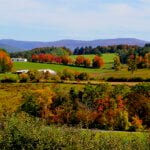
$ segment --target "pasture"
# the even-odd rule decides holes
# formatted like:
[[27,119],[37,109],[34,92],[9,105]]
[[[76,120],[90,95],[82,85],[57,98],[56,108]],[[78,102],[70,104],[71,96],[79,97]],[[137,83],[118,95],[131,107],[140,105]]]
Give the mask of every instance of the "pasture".
[[[98,80],[105,79],[109,77],[115,77],[117,78],[124,77],[128,78],[135,77],[149,78],[150,72],[150,70],[148,69],[139,69],[132,74],[130,73],[132,72],[128,72],[127,67],[127,65],[122,65],[122,69],[120,71],[116,71],[110,68],[113,66],[113,58],[114,58],[116,54],[111,54],[107,53],[109,54],[103,54],[102,57],[104,61],[104,65],[103,67],[99,69],[91,68],[79,67],[72,65],[53,64],[36,63],[26,62],[14,62],[14,66],[13,71],[25,69],[33,70],[42,69],[51,69],[57,72],[61,72],[65,69],[67,68],[72,70],[76,72],[88,72],[91,76],[92,77],[96,78]],[[82,55],[87,58],[91,58],[91,61],[94,57],[94,55]],[[74,60],[76,59],[77,55],[73,55],[69,57]]]

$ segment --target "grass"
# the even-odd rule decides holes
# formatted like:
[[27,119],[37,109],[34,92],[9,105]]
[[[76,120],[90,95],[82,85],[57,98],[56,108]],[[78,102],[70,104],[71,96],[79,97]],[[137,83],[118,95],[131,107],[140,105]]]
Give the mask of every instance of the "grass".
[[[67,65],[51,64],[34,63],[28,62],[14,62],[14,66],[13,71],[25,69],[33,70],[42,69],[51,69],[57,72],[59,71],[63,72],[62,71],[67,68],[72,70],[74,71],[83,72],[87,72],[91,74],[95,74],[96,75],[102,73],[112,72],[114,71],[110,69],[113,64],[113,59],[115,55],[116,54],[103,54],[102,56],[105,63],[103,67],[99,69],[88,68],[72,66],[73,65],[67,66]],[[92,58],[96,55],[83,55],[84,57],[94,59]],[[74,55],[69,57],[74,60],[76,60],[74,59],[78,56]]]
[[17,78],[18,76],[19,75],[9,73],[1,73],[0,76],[0,80],[6,78],[4,77]]
[[[36,63],[26,62],[14,62],[14,66],[13,71],[25,69],[33,70],[42,69],[51,69],[57,72],[61,72],[65,69],[67,68],[73,70],[73,71],[82,72],[88,72],[93,77],[97,79],[97,80],[110,77],[128,77],[126,78],[135,77],[149,78],[150,70],[148,69],[138,69],[137,72],[136,70],[132,76],[131,73],[127,71],[127,65],[122,65],[123,67],[124,68],[120,70],[122,71],[116,71],[110,68],[113,66],[113,58],[114,58],[116,54],[112,54],[108,53],[109,54],[103,54],[102,57],[104,61],[104,65],[103,67],[99,69],[87,68],[81,67],[77,67],[72,65],[68,66],[67,65],[51,64]],[[96,55],[82,55],[82,56],[93,59],[93,57]],[[74,60],[76,59],[77,55],[73,55],[69,57]],[[5,74],[0,74],[0,80],[4,75],[11,76],[13,75]]]
[[[14,71],[24,69],[28,69],[32,70],[37,69],[51,69],[55,71],[62,71],[66,68],[73,69],[71,70],[78,71],[84,71],[91,72],[101,70],[99,69],[85,68],[83,67],[69,66],[54,64],[46,64],[38,63],[22,62],[14,62]],[[113,57],[114,59],[115,54],[103,54],[103,56],[102,56],[105,63],[105,66],[104,64],[103,68],[107,68],[112,66],[113,62]],[[83,55],[84,57],[94,59],[92,58],[96,55]],[[78,56],[74,55],[69,57],[74,60],[76,60],[74,59]]]

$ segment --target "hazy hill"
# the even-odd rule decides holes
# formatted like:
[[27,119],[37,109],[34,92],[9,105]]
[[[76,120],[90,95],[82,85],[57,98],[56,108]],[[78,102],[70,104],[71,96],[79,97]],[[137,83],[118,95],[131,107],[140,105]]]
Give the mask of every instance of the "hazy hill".
[[0,40],[0,43],[6,44],[11,46],[26,50],[28,50],[39,47],[53,47],[51,46],[58,47],[62,47],[64,46],[73,50],[77,47],[81,47],[90,46],[95,47],[99,45],[101,46],[116,45],[123,44],[134,45],[143,46],[146,44],[144,43],[149,43],[149,42],[137,39],[131,38],[119,38],[115,39],[104,39],[88,41],[74,40],[63,40],[51,42],[46,42],[28,41],[20,41],[9,39],[4,39]]
[[0,48],[2,48],[9,52],[12,52],[23,51],[23,49],[14,47],[12,46],[1,43],[0,44]]

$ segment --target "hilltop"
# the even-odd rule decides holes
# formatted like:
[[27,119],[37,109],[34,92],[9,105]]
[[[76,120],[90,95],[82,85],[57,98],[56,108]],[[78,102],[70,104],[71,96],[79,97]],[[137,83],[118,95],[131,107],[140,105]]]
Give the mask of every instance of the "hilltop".
[[9,52],[14,52],[23,51],[23,49],[14,47],[12,46],[1,43],[0,44],[0,48],[2,48]]
[[64,46],[73,50],[77,47],[81,47],[90,46],[95,47],[99,45],[102,46],[117,45],[121,44],[134,45],[143,46],[147,43],[150,43],[147,41],[141,40],[133,38],[118,38],[116,39],[101,39],[89,41],[79,40],[70,40],[70,39],[55,41],[46,42],[32,41],[19,41],[11,39],[4,39],[0,40],[0,44],[1,43],[14,47],[16,47],[16,51],[28,50],[35,48],[42,47],[64,47]]

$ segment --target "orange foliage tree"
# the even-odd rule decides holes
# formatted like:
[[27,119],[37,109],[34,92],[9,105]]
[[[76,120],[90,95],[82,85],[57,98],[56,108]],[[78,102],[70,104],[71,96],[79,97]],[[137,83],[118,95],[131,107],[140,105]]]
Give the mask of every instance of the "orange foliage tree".
[[84,61],[85,62],[83,62],[85,67],[90,67],[91,63],[91,59],[89,58],[85,58]]
[[0,72],[4,72],[11,71],[11,70],[13,66],[13,64],[10,57],[9,56],[5,51],[0,51]]
[[66,55],[62,56],[61,60],[62,58],[62,63],[65,65],[72,64],[73,62],[74,61],[70,59],[68,55]]
[[77,56],[75,62],[75,64],[81,66],[79,65],[83,65],[84,59],[84,57],[82,56]]
[[95,56],[93,60],[93,67],[95,68],[99,68],[103,66],[104,64],[103,59],[101,57],[97,56]]
[[150,52],[148,53],[146,53],[145,56],[145,63],[147,68],[150,68]]
[[38,62],[39,58],[40,57],[36,54],[33,54],[31,57],[32,62]]

